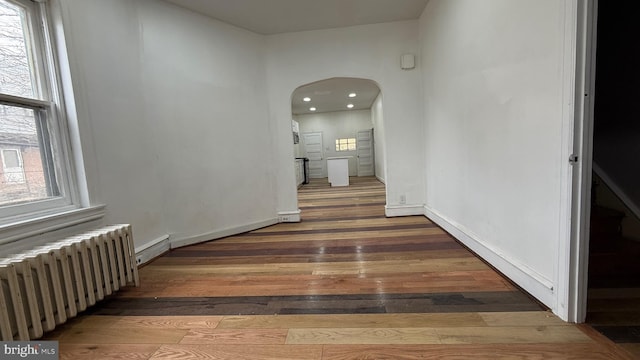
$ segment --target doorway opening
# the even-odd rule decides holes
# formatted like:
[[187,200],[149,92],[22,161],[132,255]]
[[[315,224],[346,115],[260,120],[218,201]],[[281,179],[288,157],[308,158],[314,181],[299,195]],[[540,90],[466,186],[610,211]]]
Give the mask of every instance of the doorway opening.
[[384,128],[382,105],[382,93],[377,83],[368,79],[337,77],[322,80],[300,86],[292,93],[292,121],[294,154],[296,159],[296,183],[299,188],[312,182],[316,185],[324,184],[330,189],[346,186],[351,182],[369,178],[384,183],[385,165]]
[[640,185],[640,166],[637,159],[640,154],[640,110],[636,104],[640,91],[637,85],[640,80],[640,70],[636,67],[640,60],[640,47],[633,45],[640,34],[640,25],[637,21],[640,12],[630,4],[599,1],[597,11],[597,36],[593,151],[593,174],[590,229],[587,309],[586,322],[605,335],[640,357]]

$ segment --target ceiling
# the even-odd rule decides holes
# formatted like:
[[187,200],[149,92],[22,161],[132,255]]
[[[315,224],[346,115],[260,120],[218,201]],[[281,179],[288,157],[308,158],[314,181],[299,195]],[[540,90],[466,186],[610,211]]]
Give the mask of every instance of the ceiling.
[[311,30],[345,27],[359,25],[418,19],[422,13],[429,0],[166,0],[183,7],[198,12],[227,23],[264,35]]
[[[282,33],[335,28],[407,20],[414,20],[419,18],[429,0],[165,0],[180,6],[203,14],[224,22],[259,34],[268,35]],[[314,105],[317,109],[316,113],[348,110],[346,105],[350,103],[354,105],[353,110],[369,109],[380,91],[376,84],[370,80],[346,78],[335,78],[314,83],[298,88],[294,93],[292,99],[292,113],[295,115],[313,113],[308,109]],[[307,95],[313,100],[308,104],[301,100]],[[358,93],[357,98],[349,99],[348,94],[352,92]]]
[[[373,103],[380,91],[376,83],[370,80],[350,78],[334,78],[325,80],[302,86],[295,90],[292,96],[292,111],[293,115],[339,111],[370,109]],[[350,93],[355,93],[357,97],[349,98]],[[306,102],[302,99],[309,97],[312,101]],[[355,106],[351,109],[347,108],[348,103]],[[316,112],[310,110],[311,107],[316,107]]]

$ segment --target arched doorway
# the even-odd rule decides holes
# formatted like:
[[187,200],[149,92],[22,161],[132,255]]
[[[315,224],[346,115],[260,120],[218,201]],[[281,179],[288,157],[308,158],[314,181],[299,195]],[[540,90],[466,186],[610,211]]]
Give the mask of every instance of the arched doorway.
[[292,126],[294,134],[294,152],[296,159],[296,173],[298,188],[310,179],[329,179],[329,169],[338,159],[347,164],[347,178],[366,177],[375,177],[384,183],[385,171],[384,128],[382,110],[382,96],[380,88],[377,83],[369,79],[336,77],[302,85],[293,91],[291,98]]

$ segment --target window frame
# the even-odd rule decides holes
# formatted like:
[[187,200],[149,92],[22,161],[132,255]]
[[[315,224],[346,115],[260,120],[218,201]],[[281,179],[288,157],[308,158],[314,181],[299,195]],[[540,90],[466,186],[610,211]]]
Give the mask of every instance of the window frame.
[[3,0],[26,10],[27,27],[30,37],[27,41],[33,58],[32,62],[36,72],[33,98],[24,97],[0,93],[0,104],[8,106],[19,107],[33,110],[36,124],[39,128],[38,135],[46,181],[50,184],[56,184],[53,188],[53,197],[39,200],[0,206],[0,230],[5,227],[36,219],[40,220],[45,216],[66,213],[80,207],[78,203],[79,196],[76,183],[75,169],[71,160],[71,150],[67,118],[63,100],[58,61],[50,26],[51,21],[45,0]]
[[[343,152],[356,151],[357,149],[357,139],[354,137],[351,137],[347,138],[337,138],[335,141],[336,148],[335,152]],[[342,150],[340,149],[340,145],[343,140],[346,140],[347,148],[348,149]],[[352,142],[353,144],[353,149],[349,149],[349,144],[350,146]]]

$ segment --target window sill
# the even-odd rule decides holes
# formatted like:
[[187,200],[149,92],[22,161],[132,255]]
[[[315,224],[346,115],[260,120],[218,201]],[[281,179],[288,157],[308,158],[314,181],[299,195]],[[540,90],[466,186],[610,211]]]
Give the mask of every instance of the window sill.
[[105,205],[99,205],[80,209],[74,208],[68,209],[58,212],[2,225],[0,225],[0,245],[12,243],[22,239],[65,228],[91,221],[101,219],[105,214]]

